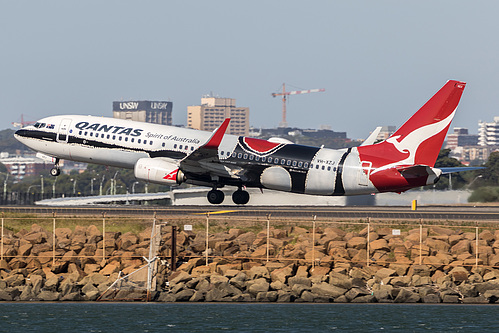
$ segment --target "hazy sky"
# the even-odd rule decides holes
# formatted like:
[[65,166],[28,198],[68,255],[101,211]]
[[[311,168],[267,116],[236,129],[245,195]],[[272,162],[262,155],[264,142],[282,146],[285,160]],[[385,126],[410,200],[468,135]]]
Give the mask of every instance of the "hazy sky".
[[399,1],[346,1],[131,1],[44,1],[0,0],[0,129],[8,128],[24,114],[28,121],[55,114],[84,114],[112,116],[112,101],[133,99],[172,100],[174,124],[186,124],[186,106],[199,104],[201,96],[211,92],[222,97],[236,98],[237,106],[249,106],[251,126],[276,128],[281,118],[281,100],[270,96],[285,82],[292,89],[326,88],[326,92],[289,97],[288,122],[290,126],[316,128],[324,124],[353,138],[364,138],[378,125],[400,125],[449,79],[463,80],[468,83],[452,126],[467,127],[476,134],[478,120],[491,121],[499,112],[499,1]]

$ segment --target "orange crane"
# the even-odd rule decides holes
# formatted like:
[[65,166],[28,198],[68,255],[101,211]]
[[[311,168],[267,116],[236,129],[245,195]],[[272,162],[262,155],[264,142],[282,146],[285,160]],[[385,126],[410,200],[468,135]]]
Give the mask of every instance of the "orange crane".
[[273,98],[274,97],[278,96],[282,96],[282,120],[280,124],[279,123],[279,127],[288,127],[288,125],[286,119],[286,99],[288,95],[302,94],[316,92],[324,92],[325,90],[324,88],[296,91],[290,91],[286,92],[285,87],[285,83],[283,83],[282,88],[282,93],[272,93]]
[[25,115],[21,114],[21,121],[19,122],[12,122],[12,125],[15,127],[21,127],[21,128],[25,126],[30,125],[35,123],[35,121],[26,121],[24,120],[24,116]]

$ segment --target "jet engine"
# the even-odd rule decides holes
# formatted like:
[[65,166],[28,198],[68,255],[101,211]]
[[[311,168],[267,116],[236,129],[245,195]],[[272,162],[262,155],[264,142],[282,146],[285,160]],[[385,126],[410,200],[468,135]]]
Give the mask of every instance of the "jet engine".
[[140,158],[136,163],[134,169],[134,174],[137,179],[147,181],[152,183],[172,185],[181,183],[185,181],[185,177],[183,173],[176,164],[157,158]]

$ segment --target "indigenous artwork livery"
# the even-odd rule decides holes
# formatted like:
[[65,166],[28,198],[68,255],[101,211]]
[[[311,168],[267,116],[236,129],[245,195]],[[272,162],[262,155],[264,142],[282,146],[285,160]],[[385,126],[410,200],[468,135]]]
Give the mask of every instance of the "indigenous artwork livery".
[[331,149],[276,142],[253,138],[225,134],[230,118],[226,119],[213,133],[161,125],[109,118],[73,115],[51,116],[18,130],[14,135],[17,139],[36,151],[55,158],[55,164],[50,173],[54,176],[59,175],[59,160],[64,159],[133,169],[137,179],[160,184],[177,184],[186,183],[211,187],[206,199],[213,204],[221,204],[224,199],[224,193],[218,189],[225,186],[237,187],[232,196],[233,202],[237,204],[245,204],[251,199],[245,187],[253,187],[306,194],[342,196],[386,192],[401,192],[412,188],[436,183],[442,173],[462,171],[462,169],[446,170],[434,168],[435,162],[458,105],[465,86],[464,82],[448,81],[431,99],[391,136],[384,141],[375,144],[373,135],[360,146],[346,149]]

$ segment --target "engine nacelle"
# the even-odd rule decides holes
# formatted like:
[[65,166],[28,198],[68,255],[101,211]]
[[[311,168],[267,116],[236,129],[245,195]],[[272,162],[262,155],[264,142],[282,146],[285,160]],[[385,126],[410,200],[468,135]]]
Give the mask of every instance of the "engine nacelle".
[[176,164],[161,159],[155,158],[140,158],[136,163],[134,169],[134,174],[137,179],[159,184],[166,184],[170,185],[179,184],[185,180],[185,176]]

